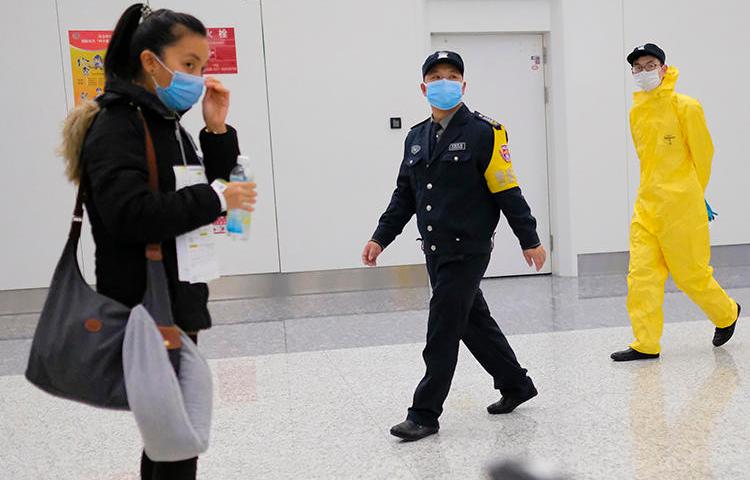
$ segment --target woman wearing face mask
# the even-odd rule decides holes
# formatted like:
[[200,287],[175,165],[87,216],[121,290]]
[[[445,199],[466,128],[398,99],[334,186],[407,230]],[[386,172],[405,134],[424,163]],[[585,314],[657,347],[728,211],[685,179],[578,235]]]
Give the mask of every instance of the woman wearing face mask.
[[610,355],[615,362],[659,358],[663,319],[664,286],[669,273],[675,282],[703,311],[716,327],[712,344],[719,346],[727,342],[733,334],[741,308],[715,281],[710,263],[710,242],[708,224],[712,211],[707,211],[704,196],[710,177],[713,148],[701,105],[697,100],[674,92],[679,73],[677,68],[665,66],[665,51],[653,44],[646,44],[635,49],[627,58],[640,91],[635,93],[630,118],[632,135],[641,165],[641,180],[631,226],[627,305],[635,339],[628,349]]
[[[137,3],[126,10],[116,26],[105,59],[106,86],[104,96],[75,110],[67,120],[64,142],[70,180],[81,184],[96,246],[96,279],[99,292],[130,307],[141,302],[146,286],[145,244],[161,242],[175,323],[197,341],[197,331],[211,327],[211,320],[207,307],[208,289],[205,283],[187,283],[179,280],[175,238],[214,221],[227,209],[238,208],[252,211],[256,193],[253,183],[223,183],[218,180],[228,178],[239,152],[236,130],[225,123],[230,99],[229,91],[216,79],[201,77],[209,56],[209,48],[204,25],[193,16],[166,10],[151,11]],[[195,479],[198,459],[167,463],[152,462],[144,453],[141,462],[141,479]],[[201,160],[191,138],[179,123],[181,115],[197,103],[206,87],[201,108],[205,124],[200,133]],[[208,182],[177,189],[174,166],[204,166]],[[146,157],[144,117],[154,144],[159,183],[156,193],[150,188]]]

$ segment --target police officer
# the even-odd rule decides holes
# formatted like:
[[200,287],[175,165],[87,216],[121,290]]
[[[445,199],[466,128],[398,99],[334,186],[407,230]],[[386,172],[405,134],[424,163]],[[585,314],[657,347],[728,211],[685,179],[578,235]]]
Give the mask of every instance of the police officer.
[[536,233],[536,222],[521,192],[512,166],[507,133],[502,125],[478,112],[473,113],[461,102],[465,88],[463,59],[455,52],[440,51],[428,56],[422,67],[423,82],[421,88],[432,108],[432,117],[412,127],[406,139],[404,156],[390,204],[380,219],[378,227],[363,251],[362,258],[366,265],[375,266],[378,257],[416,213],[432,289],[426,346],[423,352],[427,372],[417,387],[406,421],[391,428],[391,434],[406,440],[417,440],[437,432],[444,401],[447,396],[455,369],[461,340],[494,380],[494,385],[501,393],[501,399],[487,408],[490,414],[506,414],[538,394],[526,370],[520,366],[511,347],[491,315],[479,285],[490,260],[494,232],[502,212],[519,240],[526,262],[540,271],[546,260],[546,253]]

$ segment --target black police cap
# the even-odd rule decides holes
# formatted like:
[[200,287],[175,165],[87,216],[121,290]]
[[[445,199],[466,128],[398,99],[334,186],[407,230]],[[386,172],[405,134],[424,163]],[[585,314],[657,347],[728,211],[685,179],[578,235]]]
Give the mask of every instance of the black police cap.
[[450,51],[443,51],[438,51],[427,57],[422,67],[422,74],[423,79],[429,71],[435,66],[442,63],[446,63],[455,66],[463,76],[464,72],[464,64],[461,56],[457,53]]
[[635,48],[627,57],[628,63],[632,66],[636,60],[644,56],[650,55],[656,57],[664,65],[666,60],[666,56],[665,52],[661,48],[656,45],[652,43],[647,43]]

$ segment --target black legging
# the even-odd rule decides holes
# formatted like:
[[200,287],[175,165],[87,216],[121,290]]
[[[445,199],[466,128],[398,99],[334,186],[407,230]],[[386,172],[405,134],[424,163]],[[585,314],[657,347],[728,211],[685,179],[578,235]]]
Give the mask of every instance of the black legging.
[[141,458],[141,480],[195,480],[197,473],[197,457],[191,459],[175,462],[154,462],[148,458],[144,451]]
[[[195,480],[197,473],[197,463],[198,457],[176,462],[155,462],[148,458],[145,452],[142,452],[140,470],[141,480]],[[197,344],[197,333],[187,335]]]

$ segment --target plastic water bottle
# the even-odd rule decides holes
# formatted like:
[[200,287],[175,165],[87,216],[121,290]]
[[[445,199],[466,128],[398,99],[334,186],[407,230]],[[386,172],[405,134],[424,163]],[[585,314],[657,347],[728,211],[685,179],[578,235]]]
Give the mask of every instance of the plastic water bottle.
[[[227,235],[234,240],[247,240],[249,237],[252,217],[251,212],[243,209],[235,208],[229,211],[227,217]],[[254,176],[250,169],[249,158],[244,156],[238,156],[237,160],[237,164],[232,170],[229,178],[230,182],[248,182],[254,180]]]

